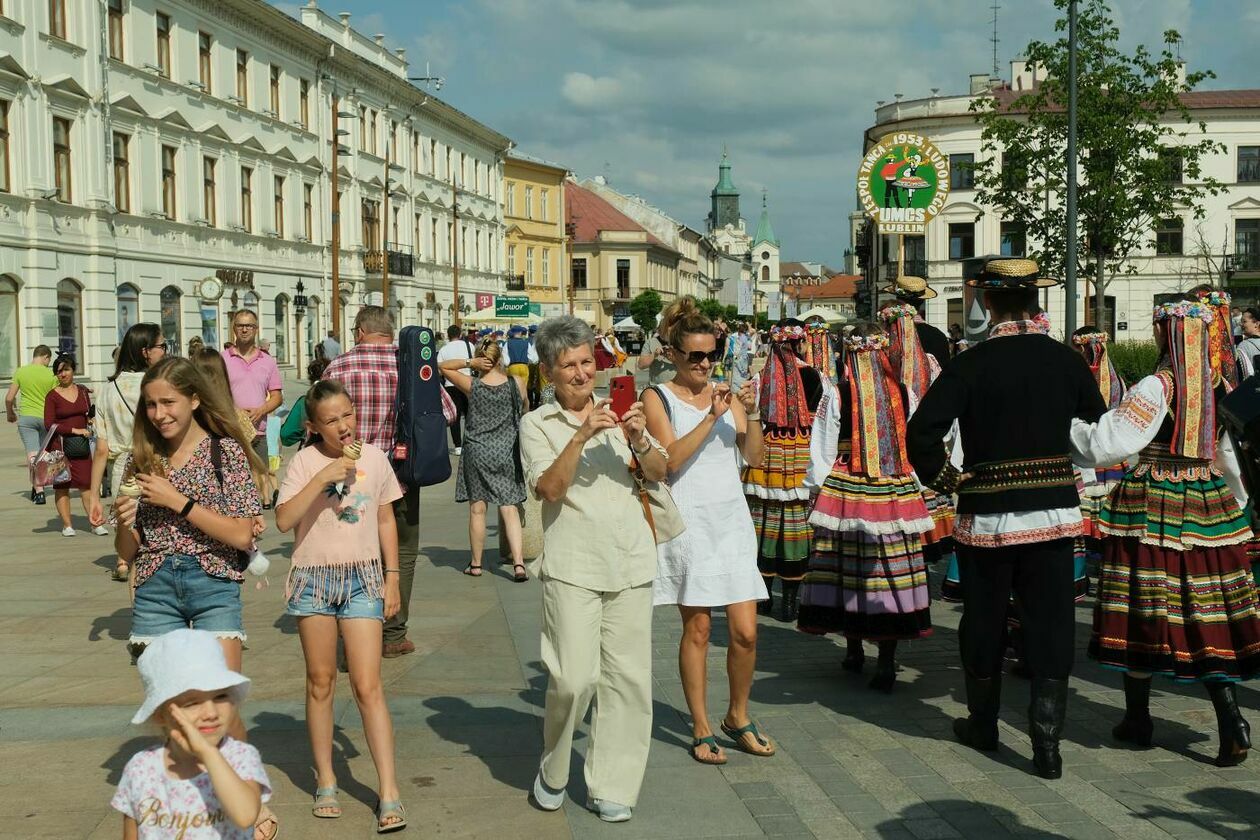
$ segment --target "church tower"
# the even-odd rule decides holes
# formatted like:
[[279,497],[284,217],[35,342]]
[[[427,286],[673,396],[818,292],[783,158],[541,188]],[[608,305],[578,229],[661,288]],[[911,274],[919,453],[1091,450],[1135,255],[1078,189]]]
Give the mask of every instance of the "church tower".
[[731,165],[725,150],[719,165],[719,179],[711,193],[711,211],[708,221],[709,232],[721,230],[728,224],[735,228],[740,228],[739,193],[731,178]]
[[756,279],[755,286],[759,297],[766,302],[766,307],[773,319],[785,316],[781,294],[780,267],[780,244],[771,224],[765,191],[763,190],[762,210],[751,245],[752,261]]

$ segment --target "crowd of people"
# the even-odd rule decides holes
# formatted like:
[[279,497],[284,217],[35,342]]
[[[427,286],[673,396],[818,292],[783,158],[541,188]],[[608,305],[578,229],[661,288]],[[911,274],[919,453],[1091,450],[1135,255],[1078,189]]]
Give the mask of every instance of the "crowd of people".
[[[542,755],[530,795],[546,811],[564,805],[575,729],[590,714],[586,764],[587,806],[609,823],[631,819],[646,769],[652,730],[652,609],[676,606],[681,630],[677,665],[692,726],[690,757],[706,766],[728,763],[728,749],[769,760],[777,746],[749,713],[760,615],[845,640],[844,671],[864,671],[868,642],[877,656],[870,689],[896,691],[898,645],[933,634],[928,565],[946,567],[944,597],[963,602],[959,641],[968,714],[953,723],[957,740],[979,751],[996,750],[1005,658],[1031,680],[1029,731],[1036,774],[1058,779],[1075,642],[1074,606],[1098,579],[1089,656],[1124,675],[1125,711],[1114,737],[1141,749],[1152,746],[1151,677],[1203,683],[1217,713],[1220,766],[1243,762],[1251,745],[1234,686],[1260,672],[1260,620],[1247,547],[1255,541],[1236,443],[1222,431],[1215,404],[1249,373],[1246,340],[1235,349],[1228,296],[1202,287],[1153,314],[1161,358],[1152,374],[1126,387],[1107,356],[1107,334],[1083,328],[1065,344],[1052,339],[1036,291],[1050,283],[1028,259],[992,259],[974,281],[990,315],[990,336],[962,353],[919,315],[932,290],[921,278],[898,278],[877,318],[839,333],[788,318],[763,332],[711,322],[690,297],[671,302],[635,364],[649,384],[628,407],[596,393],[601,372],[632,361],[617,340],[570,316],[500,335],[451,329],[436,359],[451,405],[456,501],[469,503],[469,577],[482,577],[488,512],[498,512],[515,582],[541,581],[543,664],[547,672]],[[395,476],[399,349],[391,313],[372,305],[358,311],[348,351],[329,335],[308,370],[312,386],[290,410],[282,440],[300,445],[281,475],[267,441],[267,420],[282,404],[279,368],[259,340],[256,313],[234,312],[232,344],[174,356],[157,324],[134,324],[122,339],[114,373],[96,395],[74,381],[76,361],[41,346],[16,376],[5,403],[31,461],[33,503],[52,487],[64,534],[72,536],[69,490],[78,489],[95,534],[115,533],[115,578],[131,584],[131,646],[146,693],[134,722],[157,725],[164,745],[135,755],[111,804],[124,815],[124,837],[166,836],[161,827],[193,811],[256,840],[277,836],[267,775],[237,711],[250,682],[243,674],[242,580],[268,563],[255,548],[271,508],[277,531],[294,534],[283,607],[296,621],[306,665],[306,724],[316,778],[311,817],[334,820],[343,814],[331,750],[339,642],[378,777],[377,831],[408,825],[395,768],[393,726],[381,679],[381,660],[414,652],[407,621],[419,546],[419,488]],[[715,608],[726,614],[729,702],[715,732],[707,710],[707,659]],[[542,552],[526,562],[521,511],[528,495],[541,503]],[[1240,326],[1260,344],[1260,320],[1249,309]]]

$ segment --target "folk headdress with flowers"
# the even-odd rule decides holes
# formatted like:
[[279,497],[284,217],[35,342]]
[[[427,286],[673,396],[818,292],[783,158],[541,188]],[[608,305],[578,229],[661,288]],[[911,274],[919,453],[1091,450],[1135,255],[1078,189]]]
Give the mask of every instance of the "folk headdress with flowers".
[[890,304],[879,311],[879,319],[887,325],[890,341],[889,357],[894,372],[898,379],[917,400],[922,398],[930,386],[932,377],[929,361],[920,341],[915,323],[919,311],[912,304]]
[[1158,373],[1171,386],[1170,405],[1174,415],[1173,440],[1169,443],[1172,454],[1188,458],[1212,460],[1215,456],[1216,442],[1216,405],[1214,386],[1219,379],[1213,364],[1212,327],[1217,314],[1214,306],[1198,300],[1183,300],[1157,305],[1154,309],[1154,321],[1165,349]]

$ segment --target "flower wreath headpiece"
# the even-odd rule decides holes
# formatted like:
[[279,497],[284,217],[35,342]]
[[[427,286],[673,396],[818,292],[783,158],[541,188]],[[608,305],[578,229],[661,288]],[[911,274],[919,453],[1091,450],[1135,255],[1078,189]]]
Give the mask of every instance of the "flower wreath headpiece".
[[892,304],[881,309],[879,315],[880,320],[886,323],[890,323],[904,317],[913,317],[917,315],[918,311],[916,307],[910,304]]
[[1072,343],[1078,346],[1083,346],[1091,344],[1104,344],[1108,343],[1109,338],[1107,333],[1103,332],[1092,333],[1084,334],[1072,337]]
[[771,340],[775,342],[781,342],[796,341],[804,339],[807,334],[806,330],[803,326],[793,325],[775,326],[771,328],[770,333]]
[[890,343],[889,339],[886,335],[880,334],[867,336],[851,336],[845,339],[845,345],[848,350],[852,352],[866,352],[886,349]]
[[1206,304],[1196,301],[1183,300],[1175,302],[1159,304],[1154,307],[1153,320],[1157,322],[1173,318],[1196,318],[1211,324],[1214,317],[1213,309]]

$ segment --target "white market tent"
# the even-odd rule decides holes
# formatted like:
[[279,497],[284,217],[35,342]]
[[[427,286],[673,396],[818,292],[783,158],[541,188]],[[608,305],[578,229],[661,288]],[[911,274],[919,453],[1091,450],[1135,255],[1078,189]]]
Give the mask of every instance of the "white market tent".
[[816,306],[796,315],[797,319],[804,322],[814,319],[820,319],[828,323],[841,323],[845,321],[845,317],[835,310],[826,307]]
[[641,329],[632,317],[627,317],[613,324],[613,329],[616,331],[637,330]]

